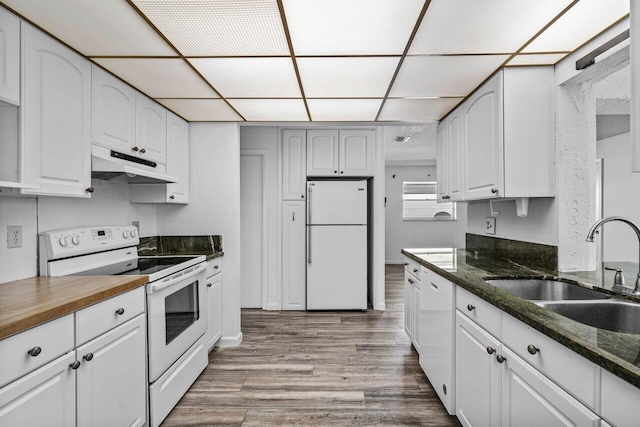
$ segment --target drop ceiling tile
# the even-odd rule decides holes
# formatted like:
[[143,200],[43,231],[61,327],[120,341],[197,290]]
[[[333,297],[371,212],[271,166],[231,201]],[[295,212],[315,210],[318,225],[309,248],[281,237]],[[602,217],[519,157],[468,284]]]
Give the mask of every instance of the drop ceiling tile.
[[131,0],[184,56],[261,56],[290,55],[283,25],[276,0],[220,0],[198,1],[170,0]]
[[185,119],[189,121],[243,121],[241,117],[224,101],[220,99],[155,99],[160,103]]
[[309,99],[307,101],[313,121],[374,121],[382,101],[382,99]]
[[197,75],[182,59],[150,58],[96,58],[94,61],[148,95],[154,98],[217,98],[218,96],[204,80]]
[[430,121],[439,120],[464,98],[430,98],[428,99],[388,99],[385,103],[379,118],[380,121]]
[[557,54],[528,54],[524,55],[522,54],[518,55],[508,62],[506,66],[516,66],[539,65],[554,65],[568,54],[564,53],[559,53]]
[[125,0],[3,0],[3,3],[87,56],[178,56],[175,52],[145,21]]
[[469,56],[411,56],[406,58],[400,70],[390,93],[390,97],[413,97],[466,96],[492,73],[501,66],[508,57],[507,55],[473,55]]
[[487,53],[514,53],[519,49],[572,2],[569,0],[493,0],[473,1],[451,0],[432,0],[410,49],[409,54],[436,54]]
[[399,61],[401,57],[364,57],[350,58],[340,57],[338,58],[298,58],[297,63],[306,96],[323,98],[342,97],[384,97]]
[[549,52],[572,51],[580,46],[628,14],[630,6],[630,0],[581,0],[576,4],[523,50],[523,52]]
[[301,98],[299,86],[291,58],[193,58],[189,60],[208,81],[226,98]]
[[424,0],[304,0],[283,0],[284,7],[295,55],[329,55],[402,54],[404,50],[424,4]]
[[308,121],[306,110],[302,99],[230,99],[229,102],[244,116],[247,121]]

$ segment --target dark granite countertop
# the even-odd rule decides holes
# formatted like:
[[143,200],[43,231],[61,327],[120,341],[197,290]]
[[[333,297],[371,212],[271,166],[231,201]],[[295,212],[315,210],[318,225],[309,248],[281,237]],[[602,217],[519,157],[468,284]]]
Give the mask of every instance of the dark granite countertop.
[[[475,254],[462,249],[445,248],[447,249],[403,249],[402,253],[429,269],[478,296],[512,316],[520,320],[628,382],[640,388],[640,335],[614,332],[589,326],[559,315],[484,282],[488,278],[550,278],[576,282],[583,286],[624,298],[640,302],[638,298],[615,293],[611,291],[614,272],[604,270],[602,264],[593,272],[559,273],[541,268],[530,268],[525,265],[491,254]],[[635,281],[635,277],[638,271],[638,263],[611,263],[607,262],[606,266],[622,268],[631,282]]]
[[209,260],[220,257],[224,255],[222,248],[222,237],[217,235],[205,235],[201,236],[157,236],[140,238],[140,243],[138,246],[138,256],[186,255],[205,255],[207,260]]

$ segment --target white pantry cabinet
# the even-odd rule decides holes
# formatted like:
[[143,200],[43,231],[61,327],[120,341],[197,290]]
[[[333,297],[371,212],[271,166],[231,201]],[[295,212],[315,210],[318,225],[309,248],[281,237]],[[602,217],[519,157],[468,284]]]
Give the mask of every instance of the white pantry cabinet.
[[133,149],[139,157],[164,165],[167,163],[167,131],[166,127],[167,117],[167,112],[165,108],[151,99],[136,91],[136,145]]
[[167,157],[167,173],[179,179],[179,182],[170,184],[130,184],[130,202],[139,203],[155,203],[188,204],[190,191],[190,160],[189,137],[189,123],[167,110],[166,115]]
[[92,90],[93,143],[131,156],[135,154],[132,150],[136,142],[136,90],[119,79],[94,64],[92,68]]
[[0,100],[15,105],[20,105],[20,19],[4,9],[0,8],[0,46],[3,46],[0,50]]
[[217,258],[209,262],[213,264],[212,275],[207,278],[207,314],[208,324],[206,345],[208,350],[211,351],[222,334],[222,258]]
[[21,26],[22,36],[22,75],[21,96],[22,100],[20,125],[23,157],[22,161],[21,182],[40,185],[39,189],[21,189],[22,194],[90,197],[91,171],[91,65],[89,61],[33,27],[23,22]]
[[373,152],[374,141],[371,129],[360,129],[348,130],[307,130],[307,176],[317,177],[328,176],[336,177],[357,176],[370,176],[372,172]]
[[282,262],[283,310],[306,310],[306,237],[306,228],[305,222],[306,214],[306,205],[304,201],[283,201],[283,237]]
[[305,199],[306,187],[306,165],[307,161],[306,152],[306,130],[282,130],[282,161],[283,175],[282,199],[299,201]]

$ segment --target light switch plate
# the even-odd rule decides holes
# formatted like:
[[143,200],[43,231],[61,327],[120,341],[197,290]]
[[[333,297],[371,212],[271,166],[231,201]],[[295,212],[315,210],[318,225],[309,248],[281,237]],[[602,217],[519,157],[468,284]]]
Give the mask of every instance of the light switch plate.
[[7,248],[18,248],[22,247],[22,226],[7,226]]
[[486,233],[488,234],[495,235],[496,233],[495,228],[496,230],[496,218],[494,217],[487,217],[486,220]]

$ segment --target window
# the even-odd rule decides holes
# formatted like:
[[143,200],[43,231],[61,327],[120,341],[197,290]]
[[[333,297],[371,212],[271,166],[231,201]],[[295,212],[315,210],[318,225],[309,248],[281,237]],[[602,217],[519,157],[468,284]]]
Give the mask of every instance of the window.
[[447,203],[437,203],[437,182],[403,182],[403,220],[456,220],[455,203],[451,202]]

